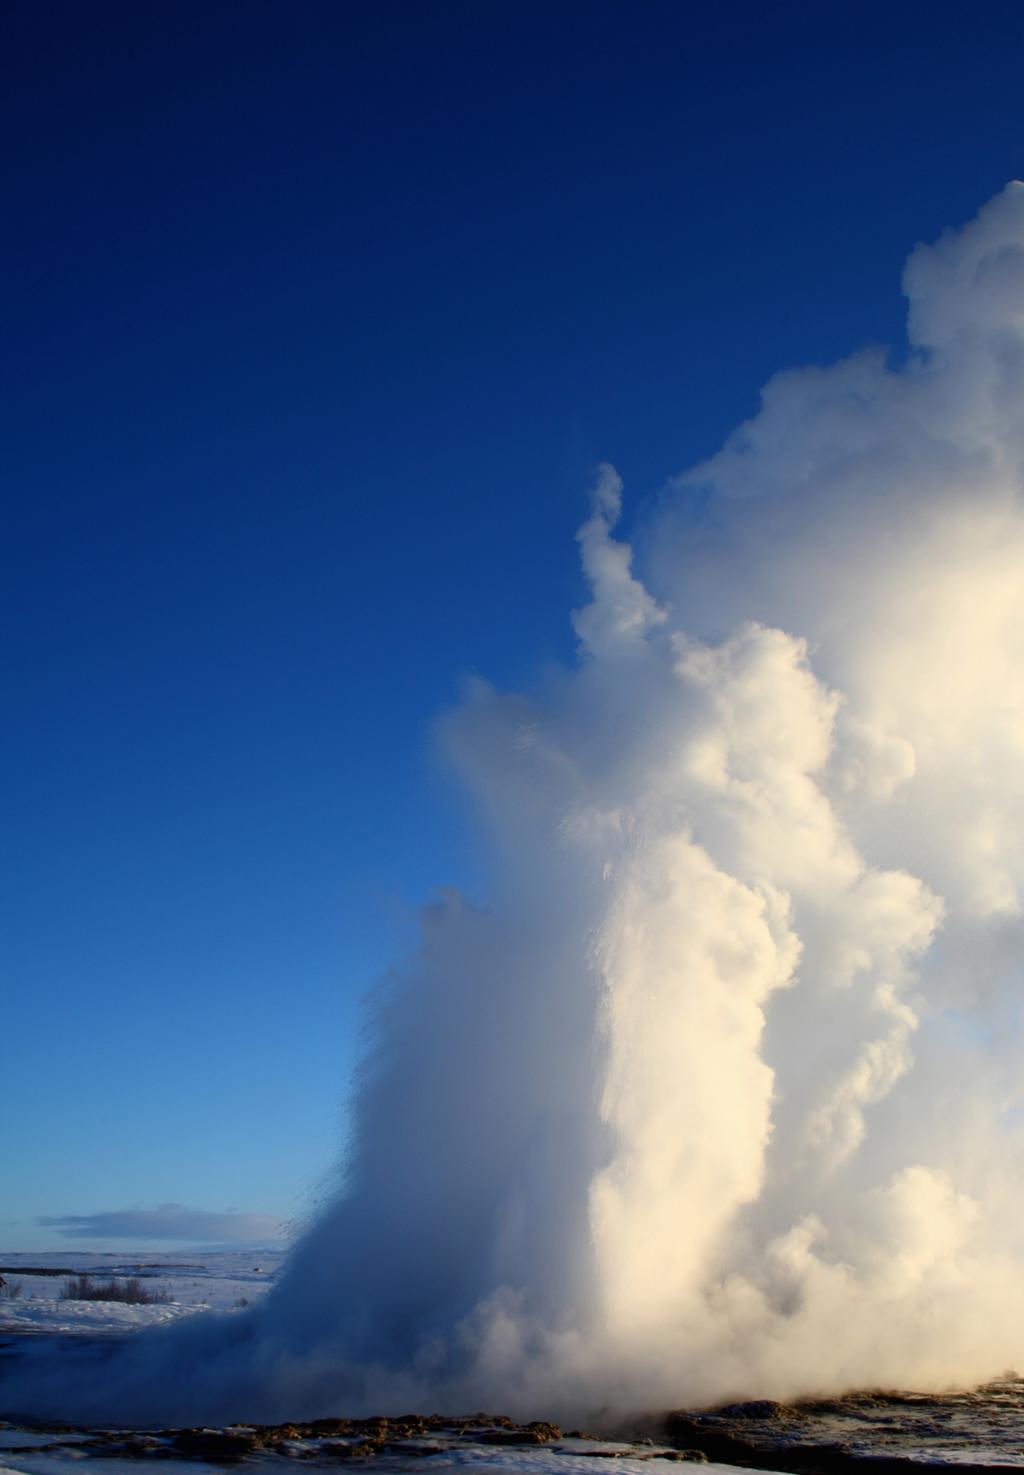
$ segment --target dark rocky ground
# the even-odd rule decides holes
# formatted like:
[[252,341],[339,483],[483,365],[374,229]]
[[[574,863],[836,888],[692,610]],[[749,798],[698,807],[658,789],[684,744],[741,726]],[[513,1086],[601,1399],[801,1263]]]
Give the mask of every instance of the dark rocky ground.
[[971,1392],[942,1394],[867,1392],[830,1400],[810,1400],[789,1405],[765,1401],[730,1405],[707,1411],[676,1411],[652,1422],[657,1435],[673,1445],[700,1450],[710,1461],[811,1475],[910,1475],[924,1464],[954,1465],[958,1475],[1024,1466],[1024,1383],[1013,1378]]
[[194,1461],[216,1466],[283,1458],[323,1464],[370,1462],[383,1469],[478,1446],[541,1447],[550,1455],[711,1462],[798,1475],[915,1475],[923,1463],[955,1468],[955,1475],[1024,1468],[1024,1382],[1010,1378],[974,1392],[938,1395],[874,1392],[786,1405],[763,1401],[637,1417],[611,1439],[580,1429],[565,1431],[550,1422],[515,1423],[508,1417],[484,1413],[462,1416],[412,1414],[361,1419],[332,1418],[276,1425],[239,1425],[223,1428],[88,1429],[28,1422],[13,1415],[0,1424],[0,1466],[20,1454],[116,1459]]
[[482,1413],[463,1417],[412,1414],[364,1419],[327,1418],[305,1423],[198,1428],[136,1430],[84,1429],[58,1424],[0,1423],[0,1461],[20,1454],[73,1453],[78,1457],[142,1460],[183,1459],[218,1465],[239,1463],[251,1457],[273,1455],[322,1463],[430,1458],[460,1446],[545,1446],[553,1455],[562,1452],[599,1458],[631,1458],[703,1461],[705,1457],[696,1451],[686,1451],[642,1437],[634,1443],[612,1443],[577,1429],[564,1433],[557,1424],[539,1421],[518,1425],[505,1416]]

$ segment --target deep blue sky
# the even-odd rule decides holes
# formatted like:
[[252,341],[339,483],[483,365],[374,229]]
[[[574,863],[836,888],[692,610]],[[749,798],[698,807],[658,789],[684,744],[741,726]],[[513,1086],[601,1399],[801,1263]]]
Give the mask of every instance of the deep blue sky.
[[470,823],[431,749],[431,723],[469,670],[513,687],[573,649],[567,611],[582,598],[572,538],[594,462],[617,463],[634,517],[667,476],[715,449],[775,369],[901,338],[900,264],[913,243],[965,218],[1024,166],[1024,6],[1003,4],[458,3],[226,0],[9,0],[0,36],[3,156],[3,796],[1,1113],[5,1128],[0,1249],[61,1243],[34,1219],[172,1202],[291,1215],[302,1210],[338,1145],[360,994],[413,937],[416,906],[440,883],[487,891]]

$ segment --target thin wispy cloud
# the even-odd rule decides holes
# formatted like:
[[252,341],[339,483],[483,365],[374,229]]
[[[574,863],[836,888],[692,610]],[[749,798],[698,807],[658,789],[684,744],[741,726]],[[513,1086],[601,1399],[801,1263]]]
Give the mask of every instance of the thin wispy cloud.
[[286,1230],[286,1221],[270,1215],[232,1210],[214,1212],[173,1203],[168,1203],[149,1209],[123,1209],[83,1215],[46,1216],[39,1218],[36,1223],[70,1239],[105,1239],[190,1241],[247,1244],[262,1243],[280,1239]]

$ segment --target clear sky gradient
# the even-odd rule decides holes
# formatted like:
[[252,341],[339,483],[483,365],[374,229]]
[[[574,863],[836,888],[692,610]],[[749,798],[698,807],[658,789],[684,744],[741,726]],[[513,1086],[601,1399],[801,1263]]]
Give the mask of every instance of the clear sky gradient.
[[3,80],[3,770],[0,1249],[104,1246],[116,1213],[163,1207],[161,1224],[219,1224],[225,1209],[289,1218],[306,1210],[341,1146],[361,995],[414,938],[417,906],[443,883],[486,897],[486,861],[432,746],[432,723],[469,672],[513,688],[574,651],[568,612],[582,597],[573,536],[596,461],[613,460],[627,483],[627,523],[670,475],[715,449],[776,369],[903,338],[899,268],[912,245],[965,218],[1024,166],[1024,9],[1017,3],[901,5],[466,2],[9,2],[0,34]]

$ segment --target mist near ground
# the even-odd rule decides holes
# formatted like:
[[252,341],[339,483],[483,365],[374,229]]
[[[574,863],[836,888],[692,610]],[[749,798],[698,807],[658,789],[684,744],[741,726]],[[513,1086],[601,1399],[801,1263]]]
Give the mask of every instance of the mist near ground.
[[764,389],[759,410],[710,461],[674,479],[628,543],[619,531],[623,489],[614,467],[601,467],[578,539],[589,600],[573,614],[579,661],[522,695],[474,682],[439,732],[492,844],[495,889],[485,908],[453,892],[424,909],[420,947],[374,993],[343,1187],[296,1246],[278,1284],[253,1312],[154,1332],[99,1363],[89,1349],[31,1358],[0,1387],[3,1408],[77,1419],[175,1423],[476,1407],[609,1425],[634,1411],[746,1397],[784,1398],[868,1386],[934,1388],[975,1383],[1023,1362],[1021,1017],[1024,785],[1024,186],[1012,183],[964,227],[912,252],[905,269],[909,349],[781,372]]

